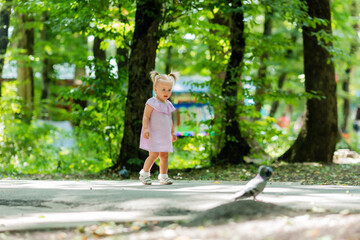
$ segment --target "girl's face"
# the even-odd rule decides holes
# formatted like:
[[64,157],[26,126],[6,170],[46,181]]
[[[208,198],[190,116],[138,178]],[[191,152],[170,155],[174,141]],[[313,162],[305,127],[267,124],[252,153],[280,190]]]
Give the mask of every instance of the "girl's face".
[[171,96],[172,86],[173,85],[172,82],[168,82],[158,81],[155,86],[154,89],[156,96],[160,101],[165,102]]

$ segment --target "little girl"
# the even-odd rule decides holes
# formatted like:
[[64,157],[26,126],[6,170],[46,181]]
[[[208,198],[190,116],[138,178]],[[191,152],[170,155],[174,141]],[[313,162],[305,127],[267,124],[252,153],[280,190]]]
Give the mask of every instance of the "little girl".
[[171,102],[168,100],[171,95],[172,89],[180,74],[176,72],[172,72],[168,75],[161,75],[155,71],[151,71],[150,75],[153,82],[155,96],[147,100],[144,111],[143,118],[140,142],[140,148],[149,152],[149,155],[145,161],[143,168],[140,172],[140,176],[139,178],[142,183],[146,185],[151,185],[150,172],[151,168],[159,156],[160,160],[160,173],[158,177],[160,184],[165,185],[171,184],[174,182],[167,176],[168,168],[168,153],[173,151],[172,141],[173,142],[177,140],[174,130],[171,114],[175,109]]

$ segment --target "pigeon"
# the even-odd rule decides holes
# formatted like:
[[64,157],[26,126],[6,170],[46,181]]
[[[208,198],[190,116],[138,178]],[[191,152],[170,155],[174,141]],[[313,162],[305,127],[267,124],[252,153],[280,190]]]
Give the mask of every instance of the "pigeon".
[[124,165],[123,168],[119,171],[119,175],[123,178],[129,178],[129,173]]
[[233,200],[245,199],[243,198],[253,197],[253,200],[256,200],[256,196],[261,193],[264,189],[266,185],[268,179],[271,177],[273,170],[271,167],[261,166],[260,165],[257,176],[252,179],[245,185],[243,189],[235,194],[235,199]]

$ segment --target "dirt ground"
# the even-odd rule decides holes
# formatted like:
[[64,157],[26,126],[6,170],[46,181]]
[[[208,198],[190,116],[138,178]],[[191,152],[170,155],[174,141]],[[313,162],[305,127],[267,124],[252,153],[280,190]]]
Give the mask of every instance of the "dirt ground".
[[[111,222],[95,224],[76,228],[35,231],[4,232],[0,234],[0,240],[18,240],[23,239],[50,240],[73,239],[71,240],[109,239],[128,239],[132,240],[162,239],[166,240],[171,239],[181,240],[200,239],[250,239],[255,240],[259,239],[278,240],[297,240],[302,239],[317,240],[360,239],[360,214],[354,211],[344,210],[337,212],[330,212],[323,209],[301,210],[297,210],[269,203],[249,200],[243,200],[229,203],[201,212],[195,213],[191,219],[186,221],[178,222],[138,221],[134,222],[118,223]],[[168,209],[163,214],[176,214],[176,208],[172,211]],[[184,214],[179,210],[178,215]]]

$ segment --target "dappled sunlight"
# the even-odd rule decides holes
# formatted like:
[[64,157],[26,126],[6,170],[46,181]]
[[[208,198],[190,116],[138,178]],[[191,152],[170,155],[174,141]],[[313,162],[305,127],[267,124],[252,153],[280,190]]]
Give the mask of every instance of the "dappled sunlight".
[[[121,181],[95,180],[89,181],[12,180],[0,180],[0,225],[1,229],[15,229],[20,226],[27,228],[43,227],[48,225],[67,226],[63,223],[78,225],[82,223],[112,221],[132,221],[163,217],[171,220],[189,217],[194,213],[208,210],[232,202],[235,193],[243,188],[246,182],[207,181],[177,181],[172,185],[160,185],[155,179],[153,185],[147,186],[143,185],[138,181],[129,180]],[[310,185],[301,185],[297,183],[289,183],[269,182],[263,193],[258,196],[258,200],[276,205],[301,209],[334,209],[341,210],[345,209],[360,210],[360,188],[348,186]]]

